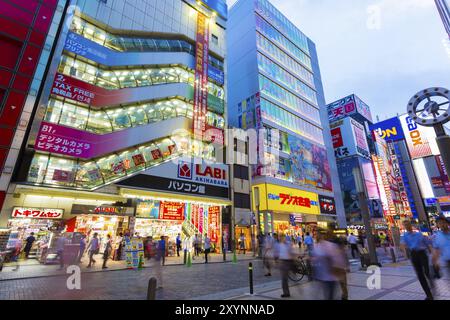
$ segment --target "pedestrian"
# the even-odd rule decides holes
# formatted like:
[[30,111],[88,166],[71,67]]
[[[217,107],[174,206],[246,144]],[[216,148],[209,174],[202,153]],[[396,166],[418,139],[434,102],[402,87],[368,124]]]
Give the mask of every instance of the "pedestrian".
[[176,244],[177,252],[177,256],[180,257],[180,250],[182,250],[182,242],[180,233],[179,232],[176,238]]
[[339,252],[338,250],[336,257],[336,261],[334,271],[338,279],[341,289],[342,293],[341,300],[348,300],[349,295],[348,294],[348,290],[347,273],[350,272],[350,267],[348,259],[347,260],[346,243],[345,238],[337,237],[334,242],[338,245]]
[[205,263],[208,263],[208,254],[210,253],[211,249],[211,241],[207,234],[204,240],[204,249],[205,259]]
[[304,243],[306,246],[308,254],[311,255],[312,252],[314,247],[314,241],[312,237],[311,237],[309,232],[307,232],[306,235],[305,240],[304,238]]
[[335,243],[331,242],[331,235],[324,231],[318,231],[318,242],[315,246],[312,256],[314,269],[314,277],[321,284],[325,300],[333,300],[335,294],[336,286],[339,280],[336,271],[339,267],[338,258],[339,247]]
[[64,261],[64,253],[65,245],[67,241],[66,236],[65,238],[64,232],[58,239],[56,244],[57,254],[60,264],[60,269],[63,269],[65,264]]
[[302,247],[302,236],[301,238],[300,234],[298,234],[296,239],[299,249],[303,248]]
[[194,246],[195,256],[199,256],[201,250],[200,249],[200,239],[198,235],[199,234],[195,234],[194,241]]
[[84,254],[86,247],[86,235],[82,234],[80,239],[79,246],[80,244],[78,256],[77,260],[79,264],[80,263],[82,262],[82,258]]
[[246,247],[245,243],[246,239],[243,233],[241,233],[239,240],[239,252],[240,254],[242,250],[243,251],[245,256]]
[[166,252],[166,244],[165,237],[163,236],[161,236],[158,245],[158,255],[159,259],[161,262],[162,266],[166,265],[165,264]]
[[406,231],[401,238],[401,246],[405,249],[410,250],[411,256],[411,260],[419,281],[426,295],[426,300],[433,300],[433,295],[430,288],[430,284],[432,287],[432,280],[430,276],[429,265],[429,261],[427,251],[427,249],[431,248],[429,241],[423,236],[421,232],[414,232],[411,221],[407,220],[402,222]]
[[34,232],[31,232],[30,236],[26,238],[26,244],[24,248],[25,256],[26,259],[28,259],[30,251],[31,251],[33,244],[35,241],[36,240],[34,236]]
[[380,244],[381,247],[383,247],[385,253],[387,253],[387,237],[382,231],[379,236]]
[[99,253],[99,244],[98,233],[94,233],[93,237],[90,241],[89,246],[88,244],[89,262],[87,268],[91,268],[91,265],[96,263],[96,261],[93,256]]
[[12,270],[14,271],[18,271],[20,268],[19,260],[20,254],[22,250],[22,242],[21,240],[16,238],[17,239],[11,240],[12,243],[11,248],[12,246],[11,261],[16,263],[16,268]]
[[267,277],[271,276],[272,262],[272,261],[274,257],[274,246],[275,242],[272,236],[268,235],[266,238],[264,247],[263,258],[263,264],[266,269],[267,269],[267,273],[264,275]]
[[291,244],[287,240],[286,242],[288,236],[283,235],[281,241],[278,246],[278,251],[277,256],[280,263],[280,267],[282,282],[282,287],[283,293],[281,296],[282,298],[286,298],[290,297],[289,284],[289,278],[288,276],[290,271],[293,270],[293,262],[294,256]]
[[114,244],[114,260],[119,261],[120,261],[122,256],[123,240],[123,233],[119,233],[119,236],[116,237]]
[[358,241],[356,237],[355,237],[353,233],[352,233],[348,236],[347,241],[350,246],[352,258],[354,259],[356,258],[355,251],[357,255],[358,253]]
[[441,215],[436,221],[437,225],[440,230],[436,232],[435,237],[433,241],[433,265],[437,274],[440,278],[439,272],[441,264],[447,270],[447,274],[450,278],[450,237],[449,222],[447,218]]
[[106,265],[109,258],[111,254],[112,250],[112,241],[111,236],[109,233],[107,236],[105,249],[103,255],[103,262],[102,269],[106,269],[108,268]]

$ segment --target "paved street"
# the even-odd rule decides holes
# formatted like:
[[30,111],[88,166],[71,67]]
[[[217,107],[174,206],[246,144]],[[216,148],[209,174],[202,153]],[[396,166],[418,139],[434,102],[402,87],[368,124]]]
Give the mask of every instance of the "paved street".
[[[224,300],[229,299],[244,300],[279,299],[281,294],[279,272],[275,271],[272,278],[264,277],[261,260],[253,260],[254,270],[255,296],[248,296],[248,260],[240,259],[237,264],[228,263],[194,264],[189,268],[185,266],[172,264],[164,267],[163,274],[164,288],[157,290],[157,299],[182,300]],[[141,300],[146,299],[148,280],[155,275],[153,268],[149,267],[142,270],[127,270],[119,269],[102,272],[86,272],[81,275],[81,290],[68,290],[66,284],[68,276],[61,271],[59,275],[9,280],[5,279],[0,281],[0,300],[35,299],[80,299],[84,300],[113,299],[120,299]],[[356,260],[352,260],[352,272],[349,276],[350,300],[423,300],[424,296],[409,262],[403,262],[393,265],[386,264],[381,270],[382,277],[380,290],[369,290],[366,285],[369,275],[359,269],[359,265]],[[322,299],[316,283],[303,280],[300,284],[291,286],[292,299],[312,300]],[[450,278],[444,278],[436,282],[437,292],[437,299],[450,300]],[[251,260],[251,255],[246,257]]]

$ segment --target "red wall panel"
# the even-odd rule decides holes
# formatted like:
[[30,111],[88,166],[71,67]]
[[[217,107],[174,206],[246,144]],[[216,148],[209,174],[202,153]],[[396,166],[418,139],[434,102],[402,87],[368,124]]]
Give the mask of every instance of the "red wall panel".
[[17,90],[25,92],[28,92],[29,87],[31,83],[31,77],[22,76],[17,74],[14,81],[13,86],[14,89]]
[[10,69],[14,69],[15,66],[20,53],[22,44],[19,42],[10,38],[7,38],[1,35],[0,36],[0,46],[2,54],[2,58],[0,60],[0,66],[2,66]]
[[0,125],[10,126],[11,127],[15,127],[22,110],[26,95],[21,93],[14,92],[10,92],[6,101],[2,112],[0,116]]
[[31,25],[33,17],[33,14],[22,9],[5,1],[1,0],[0,1],[0,15],[3,15],[26,25]]
[[38,5],[38,1],[36,0],[25,0],[27,1],[21,0],[8,0],[16,5],[23,8],[32,13],[34,13],[36,10]]
[[14,134],[15,130],[11,128],[0,128],[0,147],[10,147]]
[[48,30],[51,23],[51,19],[53,15],[54,9],[45,6],[41,6],[36,18],[34,29],[35,29],[41,32],[46,33]]
[[2,32],[23,41],[25,39],[28,32],[28,28],[7,18],[1,17],[0,15],[0,32]]
[[[8,87],[11,79],[12,77],[12,72],[8,71],[4,69],[0,69],[0,86],[4,87]],[[0,105],[1,103],[1,98],[0,100]]]
[[24,54],[20,63],[19,72],[26,74],[31,76],[33,74],[36,67],[38,63],[39,56],[42,50],[43,49],[32,46],[28,45],[26,49],[25,50]]

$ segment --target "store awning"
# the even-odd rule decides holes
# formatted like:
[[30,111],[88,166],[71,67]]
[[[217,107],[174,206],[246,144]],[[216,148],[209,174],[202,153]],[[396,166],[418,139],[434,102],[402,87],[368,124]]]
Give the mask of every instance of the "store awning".
[[126,198],[136,198],[146,200],[146,199],[157,200],[173,201],[188,202],[215,205],[227,206],[232,204],[231,200],[205,197],[192,196],[184,194],[178,194],[144,190],[124,188],[120,188],[120,195]]

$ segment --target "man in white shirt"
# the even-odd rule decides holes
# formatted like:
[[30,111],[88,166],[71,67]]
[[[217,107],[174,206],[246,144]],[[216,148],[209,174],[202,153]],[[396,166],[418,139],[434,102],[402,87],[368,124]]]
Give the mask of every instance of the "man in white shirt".
[[351,249],[352,258],[355,259],[356,257],[355,252],[358,253],[357,239],[352,232],[348,237],[347,240],[350,245]]
[[282,298],[286,298],[290,297],[290,293],[289,289],[288,278],[289,271],[293,268],[293,253],[292,246],[286,240],[286,236],[282,236],[282,240],[278,247],[278,258],[281,264],[280,266],[282,279],[282,287],[283,293],[281,296]]

